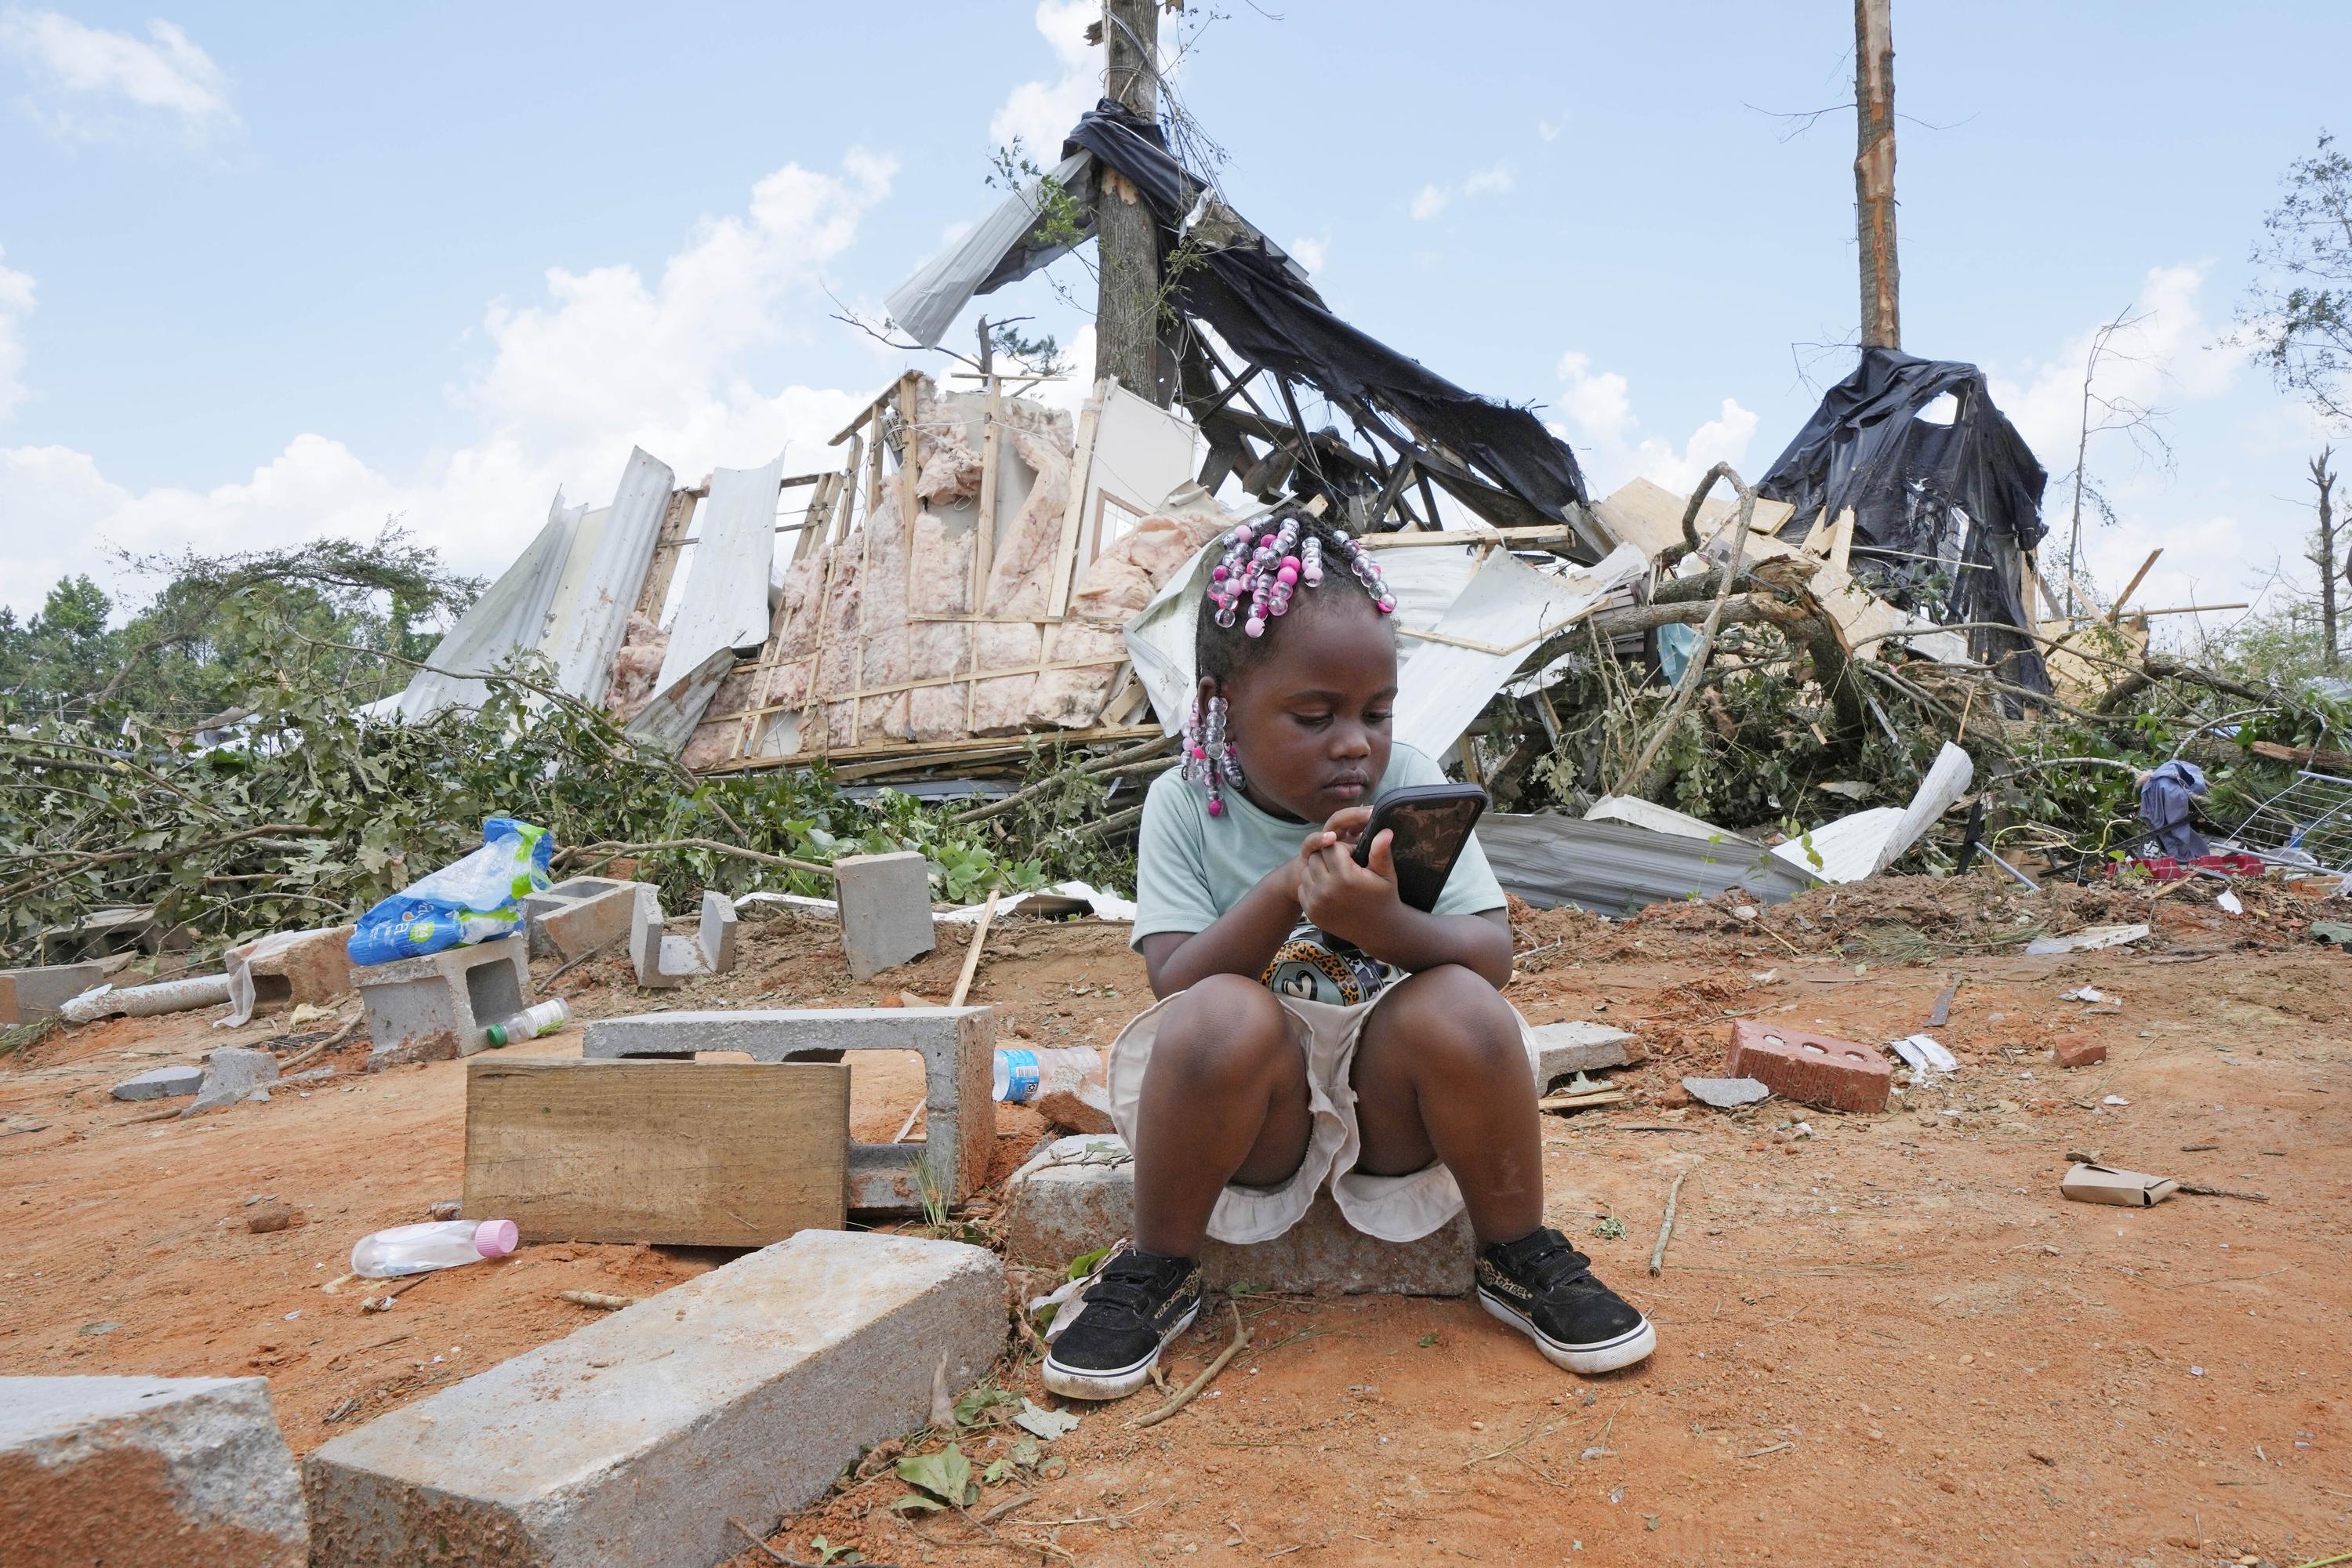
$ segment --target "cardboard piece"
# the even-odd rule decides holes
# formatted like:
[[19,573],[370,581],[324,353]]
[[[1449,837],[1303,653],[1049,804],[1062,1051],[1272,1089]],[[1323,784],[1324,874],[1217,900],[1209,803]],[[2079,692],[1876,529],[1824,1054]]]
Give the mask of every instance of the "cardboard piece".
[[2067,1172],[2061,1184],[2061,1194],[2068,1200],[2123,1206],[2148,1207],[2165,1200],[2179,1190],[2178,1183],[2169,1178],[2088,1163],[2076,1163]]

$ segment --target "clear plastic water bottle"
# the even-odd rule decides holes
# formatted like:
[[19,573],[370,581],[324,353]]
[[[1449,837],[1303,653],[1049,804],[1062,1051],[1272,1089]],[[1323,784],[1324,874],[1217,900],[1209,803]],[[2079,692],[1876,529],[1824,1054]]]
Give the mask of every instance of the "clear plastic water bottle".
[[488,1026],[484,1032],[490,1047],[503,1047],[516,1041],[555,1033],[569,1020],[568,1003],[559,996],[531,1006],[520,1014]]
[[1027,1103],[1041,1093],[1075,1089],[1081,1081],[1101,1078],[1104,1070],[1102,1053],[1092,1047],[998,1048],[994,1053],[992,1098],[1001,1102]]
[[504,1256],[513,1251],[518,1242],[518,1228],[512,1220],[496,1219],[478,1222],[460,1219],[399,1226],[364,1237],[354,1247],[351,1261],[352,1272],[364,1278],[391,1278],[411,1275]]

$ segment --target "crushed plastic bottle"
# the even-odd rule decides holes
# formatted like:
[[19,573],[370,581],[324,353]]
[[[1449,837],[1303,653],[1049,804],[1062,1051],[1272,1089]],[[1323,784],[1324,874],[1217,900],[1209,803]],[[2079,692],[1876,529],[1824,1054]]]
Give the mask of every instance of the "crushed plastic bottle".
[[1104,1071],[1101,1052],[1090,1047],[1046,1047],[1043,1048],[1000,1048],[994,1051],[992,1097],[1000,1102],[1026,1103],[1045,1092],[1069,1089],[1090,1079],[1099,1079]]
[[367,1236],[355,1245],[351,1258],[352,1273],[365,1278],[394,1278],[454,1267],[510,1254],[518,1244],[518,1228],[512,1220],[496,1219],[478,1222],[460,1219],[399,1226]]
[[485,1034],[490,1047],[503,1047],[511,1043],[558,1032],[569,1020],[568,1003],[559,996],[534,1005],[513,1016],[487,1026]]

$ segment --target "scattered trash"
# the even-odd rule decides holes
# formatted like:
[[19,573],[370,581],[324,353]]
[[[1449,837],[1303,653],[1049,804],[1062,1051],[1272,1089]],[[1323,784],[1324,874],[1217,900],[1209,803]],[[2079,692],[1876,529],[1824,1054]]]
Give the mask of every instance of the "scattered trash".
[[2143,939],[2150,935],[2151,928],[2148,924],[2095,925],[2063,936],[2047,936],[2032,939],[2024,949],[2029,955],[2040,956],[2102,950],[2125,945]]
[[1938,1073],[1949,1074],[1957,1071],[1958,1064],[1948,1049],[1929,1036],[1920,1033],[1892,1041],[1890,1046],[1911,1068],[1916,1077],[1924,1079]]
[[2073,1201],[2124,1206],[2154,1206],[2179,1191],[2179,1184],[2168,1178],[2080,1162],[2071,1167],[2060,1183],[2062,1196]]
[[2097,1004],[2107,1000],[2105,994],[2094,986],[2084,986],[2060,994],[2060,1000],[2083,1002],[2088,1004]]
[[545,829],[509,818],[493,816],[483,822],[483,846],[373,906],[359,919],[348,946],[352,964],[370,965],[418,957],[507,935],[521,925],[520,894],[548,889],[553,844]]
[[230,1000],[229,980],[226,973],[181,979],[119,989],[109,984],[97,986],[63,1003],[58,1011],[70,1024],[84,1025],[119,1015],[142,1018],[225,1004]]
[[2237,893],[2231,889],[2225,889],[2216,896],[2216,906],[2228,913],[2234,915],[2242,915],[2244,911],[2244,907]]
[[1104,1071],[1103,1053],[1093,1047],[999,1048],[993,1052],[992,1097],[1000,1102],[1026,1103],[1043,1093],[1076,1090],[1083,1083],[1101,1080]]
[[1728,1110],[1757,1103],[1769,1098],[1771,1091],[1764,1083],[1751,1078],[1705,1078],[1686,1077],[1681,1079],[1681,1087],[1696,1100],[1715,1109]]
[[2129,1106],[2129,1100],[2122,1096],[2111,1094],[2105,1097],[2102,1102],[2105,1106],[2118,1107]]
[[485,1033],[490,1046],[502,1047],[522,1040],[550,1035],[560,1031],[570,1019],[569,1004],[561,996],[530,1006],[510,1018],[487,1026]]
[[481,1221],[436,1221],[392,1227],[365,1237],[354,1246],[351,1260],[352,1272],[362,1278],[394,1278],[449,1268],[511,1254],[518,1242],[517,1227],[512,1220],[497,1219]]

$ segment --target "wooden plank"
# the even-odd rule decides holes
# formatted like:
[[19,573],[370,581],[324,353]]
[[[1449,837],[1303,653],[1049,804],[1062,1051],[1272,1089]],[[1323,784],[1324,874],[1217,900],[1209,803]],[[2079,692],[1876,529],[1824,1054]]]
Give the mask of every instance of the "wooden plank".
[[849,1070],[843,1065],[676,1061],[504,1060],[477,1057],[467,1067],[464,1206],[467,1215],[513,1219],[527,1244],[562,1241],[755,1247],[769,1245],[804,1228],[839,1228],[845,1224]]
[[654,552],[635,605],[635,613],[657,623],[666,601],[701,490],[677,490],[671,494],[658,529]]
[[1079,531],[1084,519],[1084,501],[1091,473],[1093,448],[1103,406],[1117,381],[1107,376],[1096,384],[1093,398],[1084,406],[1076,435],[1069,490],[1046,605],[1048,614],[1059,616],[1066,614]]
[[2163,552],[2159,546],[2151,552],[2117,597],[2105,618],[2111,624],[2115,623],[2122,613],[2125,606]]

